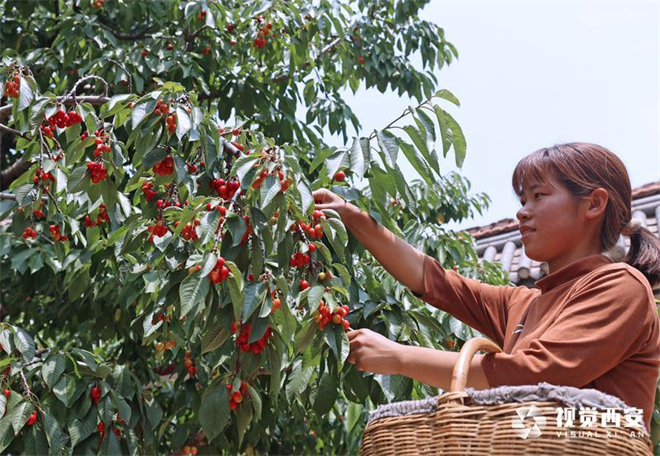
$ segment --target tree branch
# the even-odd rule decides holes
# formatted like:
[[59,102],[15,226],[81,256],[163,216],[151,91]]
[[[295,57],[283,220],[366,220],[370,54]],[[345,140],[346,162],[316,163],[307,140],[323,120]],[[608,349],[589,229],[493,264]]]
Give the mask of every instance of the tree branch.
[[[26,161],[21,158],[8,168],[0,173],[0,191],[6,190],[10,184],[30,168],[31,164],[30,162]],[[0,199],[8,199],[4,198],[0,197]]]

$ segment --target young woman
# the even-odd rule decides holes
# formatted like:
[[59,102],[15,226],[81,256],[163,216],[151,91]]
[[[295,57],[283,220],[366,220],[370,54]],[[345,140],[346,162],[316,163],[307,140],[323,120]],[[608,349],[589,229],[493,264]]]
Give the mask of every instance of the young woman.
[[[503,353],[476,355],[471,365],[468,386],[479,389],[507,385],[527,385],[545,382],[553,384],[597,389],[620,398],[630,406],[642,409],[647,430],[650,426],[660,363],[660,331],[657,312],[651,287],[660,281],[660,241],[649,231],[631,220],[631,184],[625,166],[615,154],[596,144],[570,143],[537,150],[520,161],[513,173],[512,184],[522,206],[517,213],[525,252],[529,258],[549,264],[549,274],[536,282],[537,288],[492,286],[445,269],[434,259],[419,251],[370,218],[367,214],[325,189],[314,192],[317,208],[337,210],[349,230],[393,276],[426,302],[449,313],[493,340],[503,349]],[[368,329],[359,329],[348,333],[351,351],[348,359],[359,370],[385,374],[399,374],[448,390],[458,353],[400,344]],[[603,253],[613,247],[621,234],[631,237],[630,251],[622,262],[614,262]]]

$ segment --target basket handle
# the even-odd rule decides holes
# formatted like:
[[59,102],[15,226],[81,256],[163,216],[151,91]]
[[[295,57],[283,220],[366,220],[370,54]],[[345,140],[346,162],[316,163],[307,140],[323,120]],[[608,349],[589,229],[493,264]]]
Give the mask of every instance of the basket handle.
[[499,353],[503,350],[496,344],[490,340],[482,337],[476,337],[467,341],[461,349],[456,363],[453,370],[450,388],[450,392],[457,392],[464,391],[467,384],[468,372],[473,358],[477,351],[483,350],[489,353]]

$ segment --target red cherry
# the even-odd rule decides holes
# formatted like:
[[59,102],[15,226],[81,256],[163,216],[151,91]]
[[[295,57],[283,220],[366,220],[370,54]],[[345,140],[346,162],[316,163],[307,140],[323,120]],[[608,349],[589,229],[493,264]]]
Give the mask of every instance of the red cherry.
[[301,292],[309,287],[309,285],[308,281],[304,280],[301,280],[299,286]]
[[341,171],[338,172],[334,174],[334,180],[338,182],[342,182],[345,180],[346,176],[345,172]]
[[30,426],[34,425],[37,419],[37,410],[33,411],[29,418],[27,419],[26,424],[26,425]]

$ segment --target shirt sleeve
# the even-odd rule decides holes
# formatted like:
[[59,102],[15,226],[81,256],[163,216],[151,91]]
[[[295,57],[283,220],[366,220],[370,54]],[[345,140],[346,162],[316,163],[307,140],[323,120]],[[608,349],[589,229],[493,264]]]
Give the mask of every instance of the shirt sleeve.
[[490,386],[535,384],[542,381],[558,385],[582,387],[596,379],[639,350],[648,338],[655,312],[649,302],[650,289],[624,268],[607,270],[590,280],[570,297],[554,322],[542,336],[530,343],[529,347],[510,354],[501,353],[484,355],[481,364]]
[[445,270],[438,261],[427,255],[424,261],[424,294],[416,295],[429,304],[446,312],[495,341],[502,347],[507,324],[508,306],[516,299],[516,295],[527,290],[523,290],[519,287],[501,286],[496,286],[485,284],[478,280],[463,277],[452,270]]

